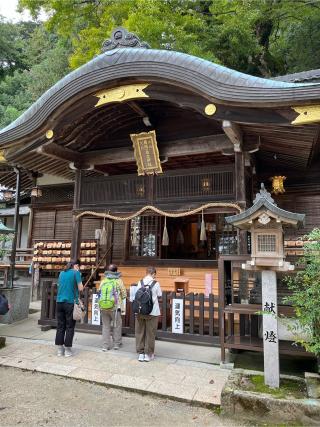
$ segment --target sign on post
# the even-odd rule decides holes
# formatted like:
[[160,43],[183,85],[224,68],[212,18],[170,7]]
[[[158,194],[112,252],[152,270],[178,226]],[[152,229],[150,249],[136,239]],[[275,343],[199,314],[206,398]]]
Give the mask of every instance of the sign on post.
[[100,325],[100,316],[99,299],[98,294],[92,294],[92,311],[91,316],[92,314],[91,321],[92,325]]
[[173,299],[172,302],[172,333],[176,333],[181,334],[183,333],[184,319],[183,307],[184,303],[183,299]]
[[212,291],[212,274],[210,273],[205,273],[205,297],[209,297],[209,295]]
[[277,303],[277,287],[276,272],[271,270],[262,270],[262,299],[263,321],[263,337],[265,384],[274,388],[278,388],[280,379],[279,356],[278,320],[277,319],[278,312]]

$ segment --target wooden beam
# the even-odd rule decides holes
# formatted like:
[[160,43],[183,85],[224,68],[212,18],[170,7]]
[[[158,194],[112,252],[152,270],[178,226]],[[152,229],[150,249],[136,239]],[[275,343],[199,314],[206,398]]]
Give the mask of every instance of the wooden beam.
[[52,142],[42,146],[36,149],[36,152],[55,159],[63,160],[76,163],[77,162],[79,162],[79,153],[64,147]]
[[[133,148],[115,148],[103,150],[91,151],[79,153],[68,148],[63,147],[55,143],[51,143],[38,148],[36,152],[51,158],[67,161],[74,164],[78,168],[86,169],[91,165],[98,165],[135,162]],[[171,141],[160,145],[159,150],[160,156],[167,157],[178,157],[182,156],[214,153],[218,153],[227,150],[232,150],[232,145],[226,135],[222,134],[218,134]]]
[[243,139],[242,131],[239,125],[233,122],[226,120],[224,120],[222,126],[223,129],[225,133],[228,137],[232,143],[234,147],[234,151],[236,152],[240,152],[242,151],[242,147]]
[[[210,153],[218,153],[224,150],[232,148],[229,139],[223,134],[219,135],[213,135],[191,138],[180,140],[175,140],[159,145],[159,155],[165,157],[176,157],[190,155],[194,155]],[[85,153],[81,153],[84,162],[97,165],[134,162],[135,160],[133,152],[133,148],[119,148],[117,149],[111,149],[94,151]]]
[[136,102],[132,101],[128,102],[127,105],[141,117],[144,117],[149,115],[144,111],[144,109],[143,108],[139,106]]

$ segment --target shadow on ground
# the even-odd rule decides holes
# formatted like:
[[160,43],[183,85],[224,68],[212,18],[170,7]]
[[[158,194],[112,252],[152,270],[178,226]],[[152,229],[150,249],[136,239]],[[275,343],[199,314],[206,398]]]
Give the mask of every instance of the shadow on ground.
[[[292,356],[280,355],[280,374],[293,375],[304,377],[304,372],[317,372],[317,364],[316,359],[302,358],[297,358],[296,356]],[[263,358],[263,354],[254,352],[246,351],[238,351],[238,353],[232,354],[234,361],[234,367],[239,368],[260,371],[264,371]]]

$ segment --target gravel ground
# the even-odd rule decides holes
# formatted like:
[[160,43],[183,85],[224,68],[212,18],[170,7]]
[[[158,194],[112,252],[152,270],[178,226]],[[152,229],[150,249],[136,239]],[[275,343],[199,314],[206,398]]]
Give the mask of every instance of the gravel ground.
[[0,367],[0,426],[58,426],[99,426],[103,425],[114,426],[204,426],[240,426],[239,422],[221,418],[212,410],[190,406],[186,404],[172,401],[111,388],[56,376],[12,368]]

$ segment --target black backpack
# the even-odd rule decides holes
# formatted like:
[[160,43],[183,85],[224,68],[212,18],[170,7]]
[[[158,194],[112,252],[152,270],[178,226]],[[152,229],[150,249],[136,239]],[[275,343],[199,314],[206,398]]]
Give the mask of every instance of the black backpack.
[[134,299],[132,305],[133,312],[137,314],[148,315],[150,314],[153,308],[152,287],[158,282],[154,281],[149,285],[149,284],[145,286],[142,280],[141,281],[141,286],[137,291]]
[[5,295],[1,294],[0,295],[0,315],[6,315],[9,310],[9,304],[7,299]]

